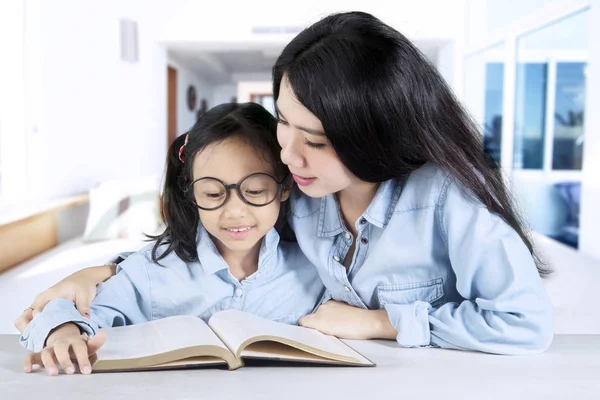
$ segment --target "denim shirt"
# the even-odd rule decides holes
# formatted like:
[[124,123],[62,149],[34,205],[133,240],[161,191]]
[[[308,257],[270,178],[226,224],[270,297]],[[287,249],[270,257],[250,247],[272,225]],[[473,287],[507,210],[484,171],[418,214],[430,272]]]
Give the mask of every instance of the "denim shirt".
[[151,258],[152,244],[135,253],[119,264],[117,274],[98,287],[98,293],[91,305],[90,319],[85,318],[76,310],[73,302],[61,299],[53,300],[29,324],[20,338],[21,344],[31,351],[40,351],[52,329],[71,321],[91,337],[95,335],[99,328],[128,325],[178,315],[195,315],[206,321],[213,315],[221,310],[234,309],[245,311],[272,320],[295,325],[300,317],[312,312],[323,295],[324,289],[317,272],[302,253],[296,243],[280,241],[276,229],[271,229],[263,240],[259,254],[258,271],[240,282],[230,273],[228,266],[219,253],[206,230],[200,226],[197,237],[199,261],[190,263],[182,261],[173,251],[156,265]]
[[[355,224],[359,236],[354,238],[345,226],[335,195],[312,199],[296,190],[292,195],[289,221],[303,252],[316,267],[327,290],[324,301],[330,298],[357,307],[374,310],[385,309],[391,323],[398,331],[397,340],[400,345],[408,347],[430,346],[457,349],[468,349],[501,354],[522,354],[543,352],[550,344],[553,336],[553,314],[551,302],[544,289],[533,259],[525,244],[510,226],[467,193],[449,174],[432,164],[426,164],[402,180],[389,180],[380,185],[372,202]],[[354,240],[356,242],[354,255],[348,269],[342,264]]]

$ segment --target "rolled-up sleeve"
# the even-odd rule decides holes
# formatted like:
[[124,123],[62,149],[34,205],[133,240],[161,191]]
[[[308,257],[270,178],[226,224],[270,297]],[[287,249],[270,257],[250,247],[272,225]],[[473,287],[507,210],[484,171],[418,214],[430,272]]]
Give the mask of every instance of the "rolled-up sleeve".
[[430,343],[430,333],[428,312],[432,306],[426,302],[418,301],[411,304],[389,304],[385,305],[385,309],[392,324],[398,332],[396,339],[398,343],[405,347],[417,347],[428,346]]

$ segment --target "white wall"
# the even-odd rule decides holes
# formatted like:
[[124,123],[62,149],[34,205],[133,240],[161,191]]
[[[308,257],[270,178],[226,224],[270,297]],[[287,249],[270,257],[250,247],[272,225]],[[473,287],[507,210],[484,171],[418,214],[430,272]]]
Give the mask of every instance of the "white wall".
[[[39,0],[26,0],[26,44],[28,53],[26,61],[28,110],[26,131],[32,193],[42,198],[51,198],[84,191],[102,181],[114,178],[161,174],[166,150],[166,52],[153,36],[155,30],[149,17],[136,2],[105,1],[101,4],[66,0],[43,1]],[[120,61],[120,20],[124,17],[138,21],[139,43],[139,60],[136,64]]]
[[[180,135],[188,131],[193,126],[196,121],[196,115],[197,111],[200,107],[202,99],[206,99],[210,108],[210,101],[213,96],[214,90],[214,86],[203,80],[191,71],[186,65],[170,56],[168,60],[168,64],[177,70],[177,134]],[[193,111],[189,109],[187,103],[187,90],[191,84],[195,87],[197,97],[196,106]]]
[[237,98],[238,102],[249,102],[250,100],[251,94],[261,94],[272,93],[272,81],[243,81],[238,83],[237,90]]
[[238,96],[237,89],[237,84],[227,84],[225,85],[218,85],[214,88],[213,92],[213,96],[209,104],[209,108],[213,107],[219,104],[231,102],[232,98]]
[[[580,217],[581,224],[580,229],[580,251],[600,260],[600,127],[600,113],[594,111],[600,107],[600,40],[589,40],[590,61],[587,71],[587,92],[586,105],[585,126],[584,162],[582,174],[582,199]],[[590,12],[590,21],[600,21],[600,0],[593,0]],[[600,23],[590,23],[590,37],[600,37]]]
[[14,2],[0,2],[0,209],[5,210],[10,202],[23,196],[26,191],[26,183],[22,176],[27,167],[25,132],[25,99],[24,90],[25,86],[24,65],[24,36],[23,32],[25,24],[23,3]]

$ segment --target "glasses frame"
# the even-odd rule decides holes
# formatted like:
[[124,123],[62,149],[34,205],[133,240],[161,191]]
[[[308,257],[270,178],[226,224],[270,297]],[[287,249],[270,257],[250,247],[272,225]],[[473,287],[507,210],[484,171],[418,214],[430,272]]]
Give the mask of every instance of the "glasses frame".
[[[200,209],[206,211],[212,211],[220,208],[226,204],[229,199],[231,190],[235,189],[239,198],[246,204],[255,207],[263,207],[273,203],[276,199],[280,197],[284,189],[284,183],[288,178],[289,174],[279,182],[273,175],[265,173],[254,173],[242,178],[237,184],[227,184],[218,178],[210,177],[204,177],[196,179],[188,186],[188,190],[191,191],[194,205]],[[273,179],[277,184],[277,192],[273,199],[267,203],[259,205],[253,203],[247,200],[243,195],[241,190],[241,186],[245,180],[255,176],[267,176]],[[219,206],[211,208],[203,207],[197,204],[193,188],[195,183],[207,179],[215,180],[222,184],[225,188],[225,197],[223,201]]]

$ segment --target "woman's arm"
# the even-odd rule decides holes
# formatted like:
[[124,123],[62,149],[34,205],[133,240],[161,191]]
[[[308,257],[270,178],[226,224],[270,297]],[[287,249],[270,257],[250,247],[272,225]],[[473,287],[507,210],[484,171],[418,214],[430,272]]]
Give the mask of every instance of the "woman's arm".
[[45,291],[37,295],[30,307],[25,310],[15,322],[16,328],[22,333],[35,316],[43,310],[47,303],[54,299],[65,299],[74,302],[78,311],[84,316],[89,316],[90,309],[90,305],[96,294],[96,289],[97,285],[107,280],[111,277],[116,274],[116,264],[111,264],[107,265],[99,266],[85,268],[70,275],[65,278]]
[[423,345],[434,345],[445,348],[466,349],[501,354],[528,354],[544,352],[552,342],[554,325],[552,304],[543,286],[532,256],[518,234],[504,221],[481,204],[471,199],[455,183],[451,183],[443,190],[438,206],[438,221],[448,249],[449,258],[456,277],[456,289],[465,300],[458,302],[448,302],[432,310],[428,304],[420,302],[409,309],[401,309],[408,306],[386,306],[391,322],[398,328],[400,338],[411,325],[407,322],[417,323],[411,328],[423,332]]

